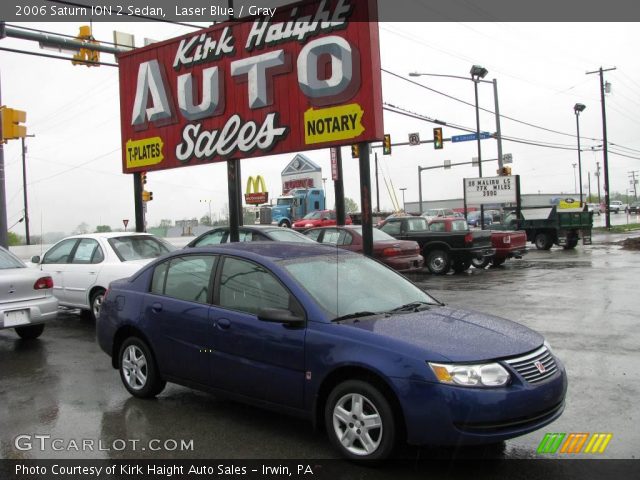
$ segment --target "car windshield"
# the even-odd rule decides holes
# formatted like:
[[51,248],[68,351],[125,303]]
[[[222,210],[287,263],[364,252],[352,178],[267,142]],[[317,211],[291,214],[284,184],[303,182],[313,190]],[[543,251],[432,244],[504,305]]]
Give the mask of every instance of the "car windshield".
[[373,312],[388,312],[408,304],[423,303],[439,305],[437,301],[401,275],[381,264],[367,257],[360,255],[325,255],[313,257],[288,259],[279,262],[328,314],[332,319],[364,311]]
[[322,216],[322,212],[320,211],[313,211],[304,216],[303,219],[320,219]]
[[25,268],[27,267],[20,259],[7,250],[0,248],[0,269]]
[[278,230],[273,230],[268,233],[271,239],[277,241],[295,242],[312,243],[316,243],[315,241],[308,237],[298,232],[283,228]]
[[134,260],[155,258],[176,249],[165,241],[155,237],[146,235],[136,235],[134,236],[126,236],[110,238],[108,241],[122,262]]

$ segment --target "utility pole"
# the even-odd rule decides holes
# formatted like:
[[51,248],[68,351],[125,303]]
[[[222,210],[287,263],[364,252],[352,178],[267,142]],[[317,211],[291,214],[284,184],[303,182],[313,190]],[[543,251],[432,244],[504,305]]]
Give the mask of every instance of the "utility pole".
[[[23,178],[23,187],[24,209],[25,233],[25,239],[26,245],[31,245],[30,240],[29,220],[28,209],[27,181],[26,178],[26,153],[25,138],[23,137],[21,138],[22,148],[22,156]],[[26,135],[29,137],[33,137],[36,135]]]
[[601,204],[601,200],[600,181],[600,162],[596,162],[597,166],[597,170],[596,173],[597,179],[598,201],[599,205]]
[[606,125],[605,87],[603,73],[606,71],[611,71],[617,69],[614,67],[607,69],[600,67],[599,70],[585,73],[590,74],[599,73],[600,85],[603,131],[603,157],[604,179],[605,207],[605,227],[609,230],[611,226],[610,215],[610,202],[609,179],[608,152],[608,145]]
[[640,173],[639,171],[630,171],[628,173],[631,178],[631,182],[633,186],[634,196],[634,200],[637,201],[637,187],[636,187],[638,180],[636,180],[636,176]]

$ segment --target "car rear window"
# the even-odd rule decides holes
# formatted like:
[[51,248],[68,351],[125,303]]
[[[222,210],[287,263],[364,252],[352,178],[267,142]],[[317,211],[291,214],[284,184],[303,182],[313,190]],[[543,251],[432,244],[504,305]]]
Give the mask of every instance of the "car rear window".
[[8,251],[0,248],[0,269],[22,268],[26,268],[26,265],[18,258]]
[[127,261],[154,258],[158,257],[175,249],[175,248],[166,242],[153,236],[145,235],[135,235],[131,236],[126,236],[110,238],[108,241],[122,262]]

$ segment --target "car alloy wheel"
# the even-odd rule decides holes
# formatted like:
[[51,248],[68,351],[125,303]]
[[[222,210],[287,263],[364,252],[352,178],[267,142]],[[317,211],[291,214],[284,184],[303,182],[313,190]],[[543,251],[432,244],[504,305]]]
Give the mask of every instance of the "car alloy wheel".
[[325,424],[332,443],[348,458],[355,460],[380,460],[386,458],[391,452],[395,444],[396,428],[396,421],[390,404],[386,397],[375,387],[368,382],[357,380],[349,380],[335,387],[328,398],[325,410]]
[[126,389],[134,396],[141,398],[150,398],[154,397],[162,391],[166,385],[166,381],[161,378],[154,358],[150,348],[143,340],[137,337],[128,337],[119,349],[119,367],[121,379]]
[[360,394],[353,393],[344,396],[338,400],[333,411],[333,422],[334,432],[346,450],[355,455],[369,455],[375,452],[380,445],[383,432],[383,426],[380,414],[374,404],[367,398]]
[[122,370],[124,379],[129,387],[134,390],[141,390],[147,383],[147,379],[148,369],[146,356],[138,346],[131,344],[124,351],[122,357]]

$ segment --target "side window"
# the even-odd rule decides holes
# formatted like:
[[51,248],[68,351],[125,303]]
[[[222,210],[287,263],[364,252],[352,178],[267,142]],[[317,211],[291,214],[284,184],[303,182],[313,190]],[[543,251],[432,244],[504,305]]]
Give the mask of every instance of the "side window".
[[78,241],[77,239],[69,239],[62,242],[55,246],[49,251],[45,255],[42,262],[44,264],[59,264],[68,263],[71,252]]
[[249,231],[240,231],[239,234],[239,242],[249,242],[254,241],[253,234],[253,232]]
[[429,229],[431,231],[439,232],[443,232],[445,230],[445,226],[444,222],[435,222],[430,224]]
[[92,264],[99,263],[105,259],[101,248],[97,241],[93,239],[81,239],[74,253],[72,261],[73,264]]
[[353,237],[352,237],[351,233],[345,231],[341,231],[341,236],[342,236],[341,240],[340,245],[351,245],[353,241]]
[[338,245],[339,243],[340,233],[338,230],[334,229],[325,229],[325,231],[322,242],[324,244]]
[[207,303],[211,276],[215,263],[216,257],[212,255],[191,255],[187,256],[174,258],[157,266],[154,272],[151,289],[152,293],[163,295],[182,300],[203,303]]
[[318,229],[317,230],[313,230],[309,231],[306,235],[311,239],[315,241],[318,241],[318,239],[322,231],[323,230]]
[[381,230],[390,235],[399,235],[401,232],[401,222],[389,222],[382,226]]
[[223,243],[226,236],[227,236],[227,232],[223,230],[217,230],[201,238],[195,245],[197,247],[211,245],[215,245]]
[[219,306],[233,310],[237,310],[253,314],[257,314],[259,307],[289,309],[293,301],[289,293],[271,273],[262,267],[251,262],[230,257],[226,257],[224,261],[220,279]]

